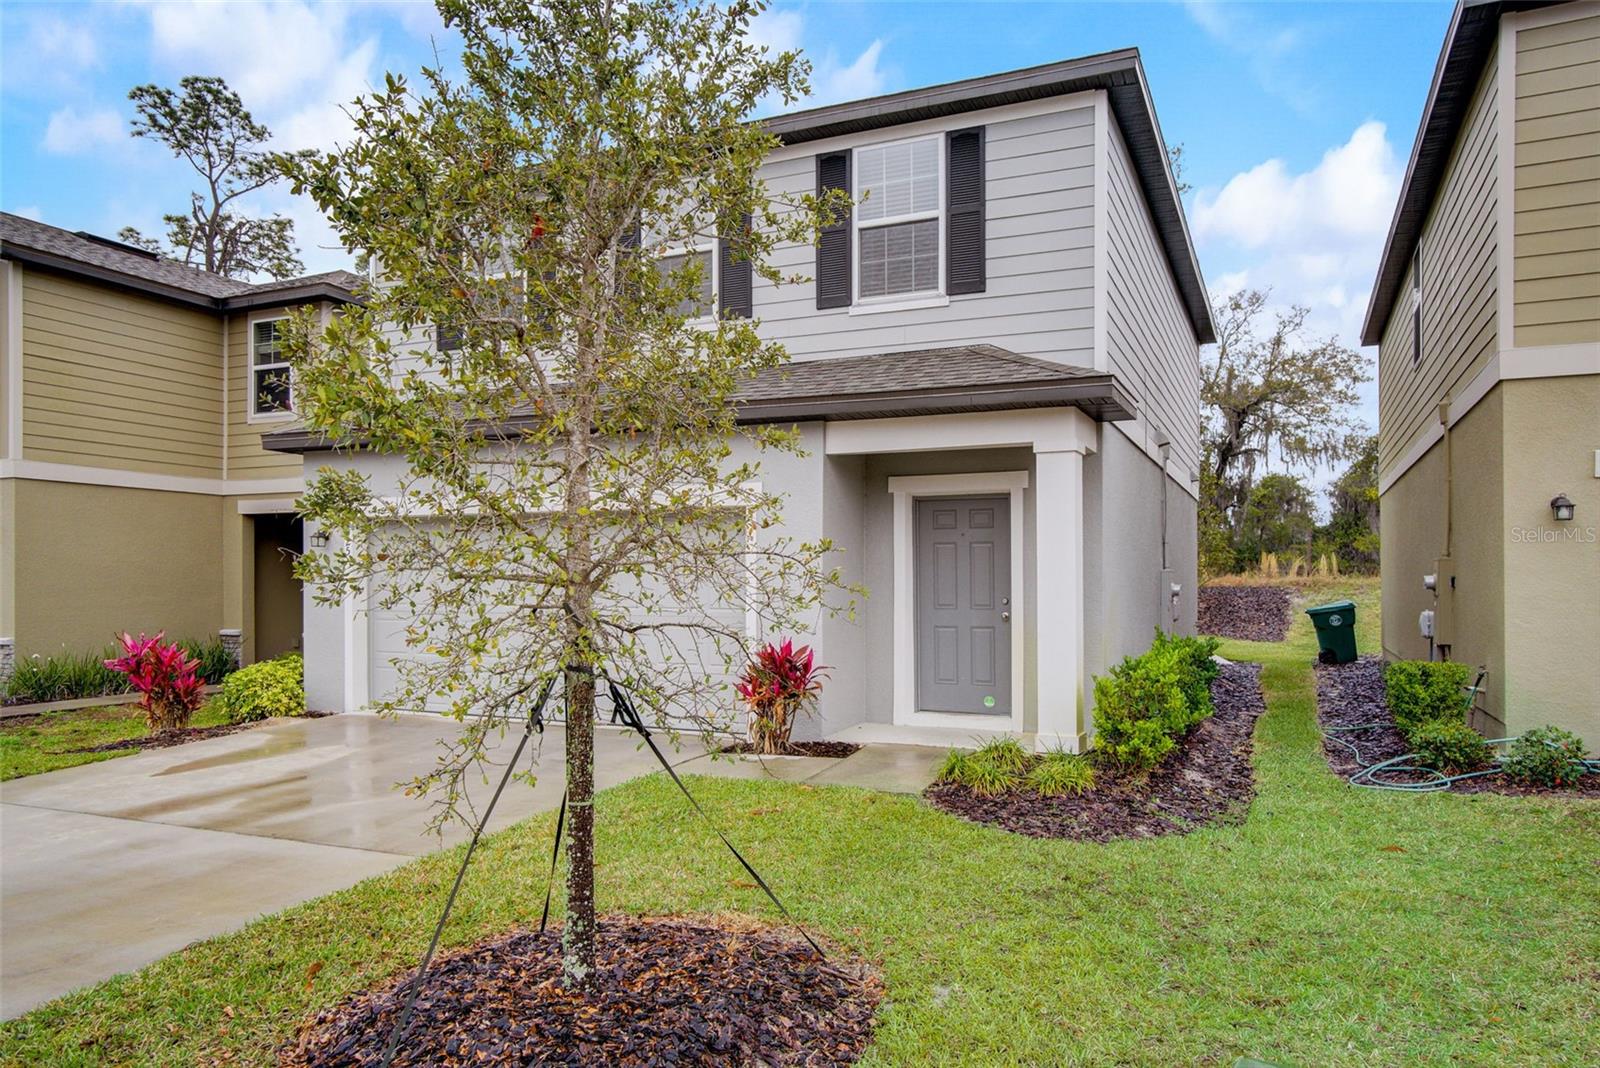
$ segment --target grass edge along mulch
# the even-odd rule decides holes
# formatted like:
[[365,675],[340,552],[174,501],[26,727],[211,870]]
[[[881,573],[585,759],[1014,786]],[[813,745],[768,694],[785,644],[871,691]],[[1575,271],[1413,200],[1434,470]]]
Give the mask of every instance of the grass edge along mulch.
[[1094,786],[1082,794],[1050,797],[1024,787],[986,798],[957,783],[934,783],[923,794],[931,805],[952,815],[1027,836],[1097,842],[1188,833],[1208,825],[1242,817],[1255,793],[1252,753],[1255,722],[1265,709],[1258,664],[1224,664],[1212,686],[1215,713],[1190,730],[1161,764],[1147,775],[1125,775],[1097,766]]
[[[582,995],[561,985],[561,930],[514,931],[450,952],[433,961],[392,1065],[447,1068],[547,1064],[639,1066],[661,1064],[754,1064],[826,1066],[854,1064],[870,1042],[883,984],[875,969],[831,946],[824,961],[794,928],[762,925],[744,917],[607,917],[599,921],[597,989]],[[371,991],[360,993],[313,1017],[279,1054],[279,1068],[364,1068],[378,1064],[415,979],[415,969]]]

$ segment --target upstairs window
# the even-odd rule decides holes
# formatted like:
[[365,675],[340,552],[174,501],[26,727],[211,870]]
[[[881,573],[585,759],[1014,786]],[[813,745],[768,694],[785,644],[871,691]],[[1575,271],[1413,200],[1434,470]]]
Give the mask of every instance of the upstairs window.
[[1412,351],[1411,356],[1414,369],[1420,366],[1423,350],[1423,331],[1422,308],[1423,295],[1422,284],[1422,262],[1420,242],[1413,253],[1411,300]]
[[696,249],[663,256],[656,261],[656,269],[665,282],[676,272],[682,271],[692,259],[699,264],[698,293],[678,304],[677,312],[689,319],[698,319],[711,316],[715,308],[715,268],[717,258],[710,249]]
[[291,369],[283,349],[282,327],[287,321],[287,317],[253,321],[250,330],[250,373],[251,395],[249,411],[252,417],[273,418],[292,414]]
[[855,297],[862,301],[916,294],[934,294],[940,291],[942,248],[942,173],[941,140],[938,136],[856,149],[854,163],[857,207],[854,213],[858,254]]

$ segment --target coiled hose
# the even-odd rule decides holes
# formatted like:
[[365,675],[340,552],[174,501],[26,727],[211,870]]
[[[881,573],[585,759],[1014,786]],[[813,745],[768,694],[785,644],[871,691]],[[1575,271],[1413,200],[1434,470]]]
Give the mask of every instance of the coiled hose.
[[[1366,724],[1357,726],[1327,729],[1328,739],[1349,749],[1362,767],[1348,779],[1350,784],[1358,787],[1409,792],[1434,792],[1448,789],[1456,782],[1497,774],[1502,771],[1502,760],[1498,758],[1490,768],[1448,776],[1437,769],[1414,764],[1417,754],[1408,753],[1369,765],[1355,744],[1335,735],[1381,728],[1389,724]],[[1600,759],[1574,758],[1572,763],[1580,769],[1578,775],[1600,773]],[[1426,777],[1402,782],[1378,777],[1395,774]],[[1516,741],[1520,736],[1487,740],[1490,745],[1505,745]]]

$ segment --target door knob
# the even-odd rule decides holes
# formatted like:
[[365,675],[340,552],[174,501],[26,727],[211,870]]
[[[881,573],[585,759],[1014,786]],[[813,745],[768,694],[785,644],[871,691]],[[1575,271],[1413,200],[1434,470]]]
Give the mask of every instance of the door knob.
[[1009,611],[1001,612],[1001,617],[1002,621],[1009,622],[1011,615]]

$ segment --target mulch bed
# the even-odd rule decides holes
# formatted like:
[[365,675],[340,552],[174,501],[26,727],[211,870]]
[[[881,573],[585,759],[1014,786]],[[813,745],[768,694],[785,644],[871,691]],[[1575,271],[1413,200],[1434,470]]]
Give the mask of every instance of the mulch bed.
[[[698,919],[643,919],[617,917],[600,920],[598,989],[585,997],[561,987],[560,931],[514,933],[435,960],[426,977],[394,1066],[649,1065],[845,1065],[857,1061],[871,1039],[874,1010],[884,994],[880,979],[866,964],[831,953],[825,962],[792,930]],[[316,1016],[279,1055],[279,1068],[339,1068],[378,1065],[414,973]]]
[[1281,587],[1224,586],[1203,586],[1198,590],[1197,629],[1200,634],[1240,640],[1277,642],[1285,639],[1289,627],[1290,591]]
[[1211,687],[1216,713],[1192,729],[1160,766],[1144,777],[1097,767],[1095,785],[1081,796],[1046,797],[1030,790],[1014,790],[992,797],[981,797],[960,784],[935,783],[923,795],[937,809],[1029,836],[1099,842],[1185,833],[1242,815],[1255,791],[1251,760],[1253,727],[1265,707],[1259,683],[1259,664],[1225,664]]
[[[829,758],[845,758],[855,753],[861,748],[859,744],[835,741],[802,741],[788,743],[783,752],[775,755],[790,756],[805,756]],[[720,749],[721,754],[754,754],[755,750],[752,743],[745,741],[727,744]]]
[[[1411,749],[1395,724],[1387,705],[1381,657],[1365,656],[1347,664],[1316,664],[1316,680],[1318,721],[1323,733],[1323,749],[1332,772],[1348,779],[1363,768],[1409,753]],[[1600,797],[1600,775],[1591,774],[1580,777],[1572,786],[1556,788],[1519,784],[1501,775],[1483,776],[1451,784],[1451,793],[1490,793],[1518,796]],[[1432,777],[1421,773],[1381,773],[1384,780],[1398,783],[1422,781]],[[1339,729],[1362,727],[1358,730]]]

